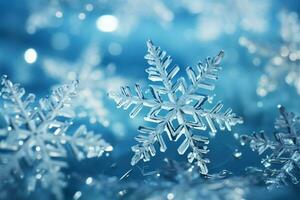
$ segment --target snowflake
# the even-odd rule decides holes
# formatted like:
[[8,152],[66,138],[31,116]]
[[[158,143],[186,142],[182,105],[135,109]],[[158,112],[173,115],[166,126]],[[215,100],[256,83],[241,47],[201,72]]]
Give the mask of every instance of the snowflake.
[[67,77],[68,81],[76,79],[80,82],[77,91],[78,95],[73,99],[73,105],[76,109],[77,117],[83,118],[88,117],[91,123],[99,123],[106,127],[113,123],[113,126],[120,124],[116,119],[111,119],[112,116],[109,110],[105,104],[105,100],[107,91],[116,89],[128,81],[122,77],[114,76],[115,66],[112,64],[108,64],[107,69],[103,69],[99,66],[101,58],[99,47],[93,43],[86,48],[81,55],[78,60],[72,63],[62,60],[47,58],[43,60],[43,68],[49,76],[58,80],[61,82],[65,82]]
[[131,164],[134,165],[140,160],[149,161],[151,156],[155,156],[156,152],[154,145],[157,141],[160,146],[160,152],[166,151],[167,147],[163,138],[165,132],[171,141],[176,141],[183,135],[185,139],[177,150],[180,155],[184,154],[190,146],[190,151],[188,155],[188,161],[191,163],[196,162],[196,165],[200,167],[200,173],[204,174],[208,174],[207,164],[210,160],[203,158],[204,154],[208,153],[207,145],[209,141],[207,137],[201,136],[193,133],[192,129],[201,130],[207,129],[204,119],[213,133],[217,132],[216,123],[222,131],[226,128],[230,131],[232,126],[238,123],[242,123],[242,119],[235,116],[231,109],[227,109],[224,113],[220,112],[223,106],[222,102],[218,102],[212,109],[203,109],[204,104],[211,101],[213,98],[207,95],[198,93],[198,89],[209,90],[214,90],[214,85],[209,82],[217,79],[217,73],[220,69],[219,63],[220,63],[224,54],[222,50],[215,58],[207,58],[205,63],[200,63],[194,68],[188,66],[186,70],[191,84],[187,85],[185,80],[182,76],[175,81],[173,80],[179,70],[178,66],[166,71],[172,61],[170,57],[166,55],[166,52],[153,45],[151,41],[147,41],[148,52],[145,57],[150,66],[146,71],[149,75],[149,80],[162,83],[162,85],[150,85],[151,96],[148,98],[144,95],[139,85],[135,85],[135,89],[136,95],[133,95],[129,87],[122,87],[120,92],[111,92],[110,97],[114,99],[118,107],[123,107],[127,110],[131,105],[135,105],[130,114],[130,118],[134,118],[145,106],[151,108],[144,120],[158,124],[155,128],[147,127],[140,127],[139,132],[144,133],[139,135],[135,138],[139,143],[131,148],[135,154],[132,159]]
[[279,13],[280,31],[280,44],[274,43],[270,44],[269,46],[254,42],[247,38],[241,37],[239,41],[241,45],[246,47],[250,53],[255,55],[253,62],[256,65],[261,65],[263,62],[265,73],[261,76],[257,90],[257,94],[260,96],[265,96],[269,93],[275,91],[279,85],[285,81],[288,84],[296,88],[299,95],[300,93],[300,68],[299,64],[300,58],[300,25],[297,13],[290,12],[283,11]]
[[300,123],[300,117],[291,112],[287,112],[283,106],[279,106],[280,117],[276,120],[275,125],[276,130],[274,134],[275,140],[271,140],[266,136],[264,132],[255,133],[251,136],[245,135],[241,136],[241,144],[244,145],[247,143],[249,143],[252,150],[257,151],[259,155],[267,153],[266,158],[261,161],[265,168],[264,172],[264,176],[266,176],[266,183],[270,184],[270,188],[277,187],[283,184],[287,184],[290,179],[294,185],[299,182],[299,173],[297,176],[297,171],[300,167],[300,147],[299,143],[300,139],[300,131],[299,127]]
[[[7,128],[1,130],[0,147],[0,172],[1,180],[13,181],[14,174],[21,178],[26,178],[28,191],[32,191],[36,188],[36,184],[41,183],[42,187],[47,188],[60,200],[62,197],[62,189],[66,186],[65,175],[60,171],[68,166],[67,162],[63,160],[67,158],[67,146],[70,148],[78,160],[100,156],[106,151],[111,151],[112,147],[102,139],[100,135],[96,135],[92,132],[88,131],[83,124],[71,135],[68,130],[72,124],[69,120],[73,117],[74,113],[71,108],[72,98],[76,95],[77,81],[72,82],[71,84],[62,86],[54,90],[50,96],[39,101],[39,106],[33,108],[35,97],[33,94],[25,95],[25,90],[18,85],[20,84],[14,84],[4,76],[2,82],[1,96],[4,103],[4,117],[7,123]],[[24,176],[30,168],[31,171],[29,178]],[[35,170],[31,170],[32,166]]]

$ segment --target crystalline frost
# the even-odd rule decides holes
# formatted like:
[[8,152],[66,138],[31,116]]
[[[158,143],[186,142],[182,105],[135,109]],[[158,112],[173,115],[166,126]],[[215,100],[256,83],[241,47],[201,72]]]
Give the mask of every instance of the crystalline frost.
[[[0,141],[0,174],[1,180],[7,180],[12,179],[13,174],[24,178],[28,181],[27,188],[30,191],[35,189],[38,182],[45,188],[49,189],[58,199],[62,199],[62,190],[66,185],[65,175],[60,170],[68,166],[66,161],[67,153],[66,145],[68,145],[78,160],[100,156],[106,151],[111,151],[112,147],[102,139],[100,135],[96,135],[86,129],[84,125],[80,126],[73,134],[67,133],[69,127],[72,123],[69,121],[74,115],[73,111],[71,108],[72,98],[76,95],[77,81],[72,82],[72,84],[62,86],[54,90],[50,96],[39,101],[38,107],[33,107],[35,100],[35,96],[31,94],[26,95],[24,88],[21,88],[19,84],[14,84],[4,76],[2,82],[1,96],[4,104],[4,111],[3,115],[7,123],[7,128],[1,130]],[[27,174],[24,169],[24,160],[29,168],[34,168],[29,177],[23,176]]]
[[283,106],[279,106],[280,117],[276,120],[275,125],[275,131],[274,136],[275,140],[270,140],[264,132],[256,133],[250,136],[246,135],[241,136],[241,141],[242,145],[248,143],[253,151],[257,151],[259,155],[266,153],[266,158],[262,159],[262,163],[265,167],[264,174],[266,177],[266,183],[270,185],[271,188],[287,184],[290,179],[294,185],[299,182],[300,156],[300,147],[299,143],[300,139],[300,117],[291,112],[287,112]]
[[153,82],[160,82],[160,85],[150,85],[150,89],[151,93],[150,97],[146,97],[139,85],[135,85],[135,94],[133,94],[129,87],[122,87],[120,93],[110,92],[110,97],[114,99],[118,106],[127,109],[131,106],[134,106],[129,116],[133,118],[145,107],[151,108],[144,120],[155,123],[156,127],[139,127],[140,134],[135,138],[138,144],[132,147],[134,155],[130,164],[134,165],[141,160],[148,161],[156,154],[155,143],[158,142],[160,147],[160,151],[163,152],[167,149],[163,136],[167,134],[170,141],[177,141],[181,136],[185,138],[176,151],[180,154],[184,154],[189,148],[188,161],[191,163],[195,162],[200,168],[200,173],[204,174],[208,174],[207,164],[209,160],[203,156],[209,152],[207,147],[209,140],[207,137],[196,134],[192,130],[206,130],[208,126],[210,131],[216,133],[218,127],[222,130],[227,129],[230,131],[232,126],[242,122],[242,119],[236,116],[231,109],[227,109],[225,112],[221,112],[223,105],[220,101],[210,109],[205,109],[203,106],[213,98],[203,93],[205,91],[211,91],[215,89],[212,82],[218,79],[219,66],[224,54],[222,50],[215,58],[207,58],[204,63],[199,63],[195,68],[187,67],[186,70],[189,80],[189,85],[183,77],[176,79],[174,78],[179,71],[179,66],[170,67],[172,60],[167,54],[158,47],[154,46],[152,42],[147,41],[148,51],[145,58],[150,66],[147,70],[149,80]]

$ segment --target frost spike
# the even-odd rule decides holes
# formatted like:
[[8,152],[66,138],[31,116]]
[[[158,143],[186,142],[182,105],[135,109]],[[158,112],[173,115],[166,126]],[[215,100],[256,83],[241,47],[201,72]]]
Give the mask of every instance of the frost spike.
[[178,149],[178,153],[181,155],[183,155],[186,151],[188,149],[190,140],[187,138],[185,138],[185,139],[179,147]]

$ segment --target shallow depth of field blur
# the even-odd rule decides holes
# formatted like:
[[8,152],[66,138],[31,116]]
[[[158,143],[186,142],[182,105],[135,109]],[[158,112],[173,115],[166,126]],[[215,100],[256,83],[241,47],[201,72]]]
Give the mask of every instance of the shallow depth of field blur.
[[[107,199],[103,190],[112,190],[114,185],[101,183],[101,176],[121,178],[120,183],[143,183],[147,178],[141,171],[151,172],[162,169],[165,158],[186,163],[186,156],[177,155],[177,143],[167,142],[167,152],[162,153],[157,149],[157,155],[145,164],[141,160],[137,166],[131,166],[130,161],[133,154],[131,150],[139,126],[147,124],[143,119],[143,111],[134,120],[128,117],[129,112],[122,109],[117,109],[115,104],[107,95],[107,91],[117,91],[121,85],[133,85],[139,82],[144,89],[151,83],[145,70],[149,66],[143,57],[147,51],[146,41],[150,39],[168,53],[173,58],[173,64],[178,64],[181,70],[179,74],[186,77],[185,67],[195,65],[209,56],[216,56],[220,50],[224,50],[225,54],[219,79],[216,84],[214,101],[222,100],[226,107],[230,107],[244,119],[244,123],[233,127],[233,131],[220,131],[211,140],[209,145],[210,173],[217,173],[225,169],[233,173],[234,177],[243,176],[247,166],[262,167],[261,158],[247,146],[241,146],[234,133],[249,134],[263,130],[272,137],[275,119],[278,115],[277,105],[284,105],[288,111],[300,113],[300,2],[293,0],[282,1],[278,0],[160,0],[33,0],[25,1],[12,0],[0,2],[0,76],[6,74],[13,82],[21,84],[27,91],[35,94],[39,98],[47,96],[52,88],[77,78],[82,87],[87,89],[80,93],[83,100],[76,102],[77,116],[73,121],[83,123],[90,129],[99,134],[115,148],[112,152],[97,159],[84,160],[79,162],[72,158],[68,159],[69,167],[64,171],[69,177],[68,185],[64,190],[64,199]],[[264,185],[250,186],[241,189],[239,195],[246,199],[296,199],[300,192],[299,185],[285,187],[268,192]],[[178,199],[173,193],[155,195],[135,196],[134,191],[123,190],[115,191],[121,199]],[[20,186],[16,199],[42,199],[52,199],[51,193],[44,189],[39,189],[29,194],[23,192]],[[299,48],[294,54],[289,55],[291,63],[296,63],[296,67],[281,61],[290,48]]]

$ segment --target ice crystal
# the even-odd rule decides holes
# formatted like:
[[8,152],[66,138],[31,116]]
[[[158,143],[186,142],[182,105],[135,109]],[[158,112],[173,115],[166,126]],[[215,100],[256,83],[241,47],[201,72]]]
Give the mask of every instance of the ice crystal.
[[[2,181],[12,181],[15,176],[26,179],[28,192],[34,190],[39,182],[43,188],[49,189],[58,199],[62,199],[62,189],[67,185],[62,169],[68,167],[67,158],[67,149],[70,148],[78,160],[100,156],[106,151],[111,151],[112,147],[102,139],[100,135],[89,132],[83,124],[72,134],[68,131],[72,124],[70,120],[74,115],[71,105],[73,97],[76,95],[77,81],[74,81],[70,84],[59,87],[53,91],[49,97],[40,99],[38,107],[34,107],[35,97],[33,94],[26,95],[24,88],[21,88],[19,84],[14,84],[4,76],[1,81],[2,86],[1,95],[4,106],[4,111],[3,115],[7,123],[7,128],[1,131],[0,146],[0,176]],[[32,171],[27,174],[28,170]]]
[[254,54],[253,63],[256,65],[264,65],[264,69],[265,73],[261,76],[257,90],[257,94],[260,96],[266,96],[267,94],[276,90],[278,86],[285,81],[288,84],[296,88],[299,95],[300,93],[300,69],[299,65],[300,57],[300,25],[297,13],[289,13],[285,11],[281,11],[279,14],[280,30],[280,43],[274,43],[267,45],[263,43],[258,43],[250,40],[250,39],[243,37],[240,38],[240,44],[248,49],[249,53]]
[[267,154],[266,158],[262,159],[261,163],[265,166],[264,175],[266,178],[266,183],[270,185],[271,188],[286,184],[291,180],[293,184],[297,184],[299,181],[300,155],[300,147],[299,143],[300,139],[300,117],[295,114],[291,112],[287,112],[283,106],[279,106],[280,117],[276,120],[275,125],[275,131],[274,136],[275,140],[270,140],[264,132],[255,133],[251,136],[245,135],[241,136],[241,141],[242,145],[248,143],[253,151],[257,151],[259,155],[263,154]]
[[[211,132],[215,133],[217,130],[216,124],[222,131],[227,128],[230,132],[232,126],[242,122],[242,119],[236,116],[231,109],[227,109],[224,113],[221,110],[223,105],[220,101],[210,109],[205,109],[203,105],[212,100],[211,96],[204,94],[205,90],[211,91],[215,89],[212,81],[217,80],[221,61],[225,52],[221,51],[215,58],[207,58],[204,63],[199,63],[195,68],[187,67],[186,71],[190,82],[189,86],[186,82],[185,78],[181,77],[176,80],[173,79],[179,71],[179,67],[175,66],[169,70],[169,67],[173,59],[158,47],[154,46],[152,42],[147,41],[148,51],[145,58],[150,66],[147,70],[149,80],[155,82],[161,82],[161,85],[150,85],[151,95],[147,98],[138,84],[136,84],[134,89],[136,94],[133,94],[128,86],[121,88],[121,92],[111,92],[110,97],[114,99],[118,106],[127,109],[132,105],[133,107],[129,117],[133,118],[145,107],[151,108],[144,120],[157,124],[155,128],[149,127],[140,127],[138,132],[142,133],[135,138],[139,144],[132,147],[134,155],[130,164],[134,165],[141,160],[148,161],[156,154],[155,145],[157,141],[159,143],[161,152],[166,151],[167,147],[164,140],[164,135],[167,134],[170,141],[176,141],[184,135],[184,140],[177,150],[180,155],[184,154],[189,148],[188,161],[192,164],[195,160],[196,165],[200,167],[200,173],[204,174],[208,174],[207,164],[209,160],[203,156],[209,152],[207,146],[210,140],[206,137],[193,133],[192,130],[207,130],[207,124]],[[199,93],[199,88],[204,91]]]
[[81,55],[78,60],[73,63],[61,60],[57,60],[49,58],[46,58],[43,63],[43,67],[47,74],[61,82],[65,82],[66,78],[70,80],[75,78],[79,80],[79,85],[77,91],[78,95],[73,99],[73,104],[76,109],[77,117],[83,118],[84,117],[88,117],[91,123],[97,122],[106,127],[111,123],[118,124],[115,119],[110,119],[110,113],[108,108],[104,105],[107,91],[116,89],[127,81],[123,78],[113,75],[115,67],[112,63],[105,69],[100,67],[101,54],[98,46],[94,44],[87,46],[86,50]]

